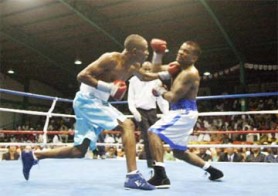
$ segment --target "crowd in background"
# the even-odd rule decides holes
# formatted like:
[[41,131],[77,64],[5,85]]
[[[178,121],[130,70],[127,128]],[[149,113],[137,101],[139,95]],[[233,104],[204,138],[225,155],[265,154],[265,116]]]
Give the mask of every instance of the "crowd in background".
[[[278,163],[278,147],[272,147],[262,148],[258,147],[246,148],[237,148],[233,146],[225,148],[218,148],[214,147],[208,148],[189,148],[190,151],[196,154],[206,161],[219,162],[257,162]],[[115,145],[109,142],[103,149],[100,153],[101,148],[98,148],[93,151],[89,150],[85,156],[85,158],[90,159],[119,159],[125,157],[124,153],[124,149],[120,146]],[[59,146],[52,145],[47,147],[37,146],[31,146],[27,144],[26,146],[22,146],[18,147],[14,145],[8,146],[7,148],[1,147],[0,150],[0,160],[19,160],[20,156],[22,150],[27,148],[37,150],[45,150],[58,147]],[[165,150],[164,159],[167,161],[177,161],[173,155],[171,149],[167,146],[165,146]],[[137,145],[137,157],[142,160],[146,159],[145,154],[141,145]]]
[[[252,115],[238,115],[199,117],[193,133],[190,137],[190,144],[255,144],[265,145],[278,144],[278,127],[277,114],[254,114]],[[266,148],[262,149],[258,148],[190,148],[191,151],[197,154],[205,160],[216,161],[249,162],[278,162],[277,153],[277,148]],[[106,147],[91,151],[89,150],[86,156],[93,159],[102,158],[113,158],[124,157],[124,150],[120,146],[114,144],[121,144],[121,137],[119,133],[115,134],[108,133],[102,136],[99,142],[107,144]],[[210,102],[200,101],[199,106],[199,112],[223,111],[241,111],[242,107],[242,100],[226,99],[228,100],[212,101]],[[278,102],[277,98],[268,97],[266,98],[250,98],[246,104],[246,110],[250,111],[273,110],[277,110]],[[34,143],[43,143],[42,134],[6,134],[0,133],[0,142],[17,142]],[[47,130],[52,131],[70,131],[74,130],[74,120],[69,118],[59,117],[55,117],[50,120]],[[19,131],[42,130],[45,122],[45,118],[41,116],[35,123],[28,119],[21,125],[14,128]],[[2,154],[2,160],[18,160],[22,147],[10,146],[8,148],[0,147]],[[69,134],[60,134],[58,135],[48,135],[47,142],[55,144],[73,142],[73,136]],[[136,136],[137,144],[138,159],[143,159],[145,158],[142,146],[142,140],[137,132]],[[220,134],[198,133],[198,131],[239,131],[239,134]],[[170,149],[165,146],[165,160],[175,160]],[[252,133],[249,131],[259,131],[262,130],[276,130],[277,132],[271,133]],[[41,146],[37,146],[37,150],[43,150]],[[248,134],[242,134],[242,131],[248,131]]]

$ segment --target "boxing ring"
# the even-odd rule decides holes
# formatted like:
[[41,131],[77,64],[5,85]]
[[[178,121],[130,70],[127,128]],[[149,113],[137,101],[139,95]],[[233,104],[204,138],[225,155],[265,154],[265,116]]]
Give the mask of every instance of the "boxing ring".
[[[63,196],[74,196],[97,195],[101,196],[116,195],[122,196],[129,195],[138,195],[182,196],[186,195],[195,196],[236,196],[252,196],[272,196],[277,195],[278,189],[277,183],[278,179],[278,163],[221,163],[219,162],[211,163],[224,172],[225,176],[220,182],[209,181],[205,175],[203,170],[189,165],[182,162],[167,161],[166,164],[168,176],[171,180],[171,189],[158,189],[153,191],[131,190],[125,190],[123,186],[126,171],[125,164],[125,160],[113,160],[65,159],[48,159],[40,162],[39,165],[32,168],[32,175],[30,181],[25,181],[21,172],[21,161],[0,161],[0,185],[1,195],[6,196],[52,196],[56,195]],[[146,166],[145,160],[138,160],[138,167],[147,180],[150,175],[150,171]]]
[[[171,180],[171,189],[158,189],[153,191],[133,190],[125,190],[123,185],[125,180],[126,168],[125,158],[107,159],[93,159],[83,158],[81,159],[48,159],[40,161],[39,164],[32,168],[30,181],[26,181],[23,177],[21,160],[13,161],[0,161],[0,194],[12,196],[17,195],[29,196],[36,195],[57,195],[61,196],[65,195],[109,195],[114,194],[121,195],[165,195],[182,196],[187,195],[191,196],[240,195],[277,195],[278,191],[278,163],[250,163],[242,162],[238,163],[230,162],[212,162],[211,164],[224,172],[224,176],[219,182],[209,181],[204,171],[181,161],[165,161],[168,176]],[[16,95],[33,97],[52,101],[51,108],[46,112],[13,109],[0,107],[0,111],[5,112],[12,112],[33,115],[40,115],[46,117],[45,124],[43,130],[28,131],[24,131],[24,134],[43,134],[43,143],[0,143],[1,146],[17,145],[15,146],[58,145],[58,144],[47,143],[46,135],[51,134],[64,134],[73,132],[51,131],[47,131],[47,127],[51,118],[56,116],[74,118],[74,115],[66,114],[53,113],[57,101],[71,102],[72,100],[21,92],[13,91],[5,89],[0,89],[0,93],[6,93]],[[278,110],[265,110],[263,111],[241,111],[219,112],[203,112],[198,116],[244,115],[243,114],[277,114]],[[277,96],[278,92],[272,93],[263,93],[198,97],[198,100],[239,98],[267,96]],[[246,144],[233,145],[213,144],[190,144],[189,147],[215,147],[219,148],[236,147],[246,147],[250,148],[257,147],[277,148],[278,145],[258,145]],[[147,168],[145,160],[137,160],[137,164],[138,168],[146,179],[149,179],[151,175],[151,170]],[[23,134],[23,131],[7,130],[1,130],[0,133],[5,134]],[[261,133],[272,133],[277,134],[277,130],[261,130]],[[225,133],[233,134],[233,130]],[[63,143],[59,145],[73,145]],[[119,104],[126,102],[113,102]],[[104,145],[101,142],[97,145]],[[220,134],[217,130],[215,133]]]

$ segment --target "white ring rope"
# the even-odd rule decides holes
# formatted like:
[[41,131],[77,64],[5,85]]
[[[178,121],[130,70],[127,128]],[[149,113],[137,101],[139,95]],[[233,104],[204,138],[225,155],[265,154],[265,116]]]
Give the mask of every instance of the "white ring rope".
[[199,113],[199,116],[217,116],[232,115],[236,115],[253,114],[277,114],[278,112],[278,110],[265,110],[261,111],[245,111],[247,112],[241,111],[236,111],[220,112],[207,112]]
[[[25,114],[33,115],[46,116],[46,119],[43,130],[43,143],[33,143],[27,142],[21,143],[17,142],[4,143],[0,143],[0,147],[3,146],[5,147],[10,146],[39,146],[45,148],[48,146],[71,146],[75,144],[71,143],[47,143],[47,130],[49,123],[49,119],[52,117],[58,117],[75,118],[75,115],[57,113],[53,113],[56,103],[60,98],[56,97],[52,97],[53,102],[51,108],[46,112],[26,110],[17,109],[3,108],[0,107],[0,111],[5,112],[9,112]],[[270,145],[245,144],[201,144],[196,143],[192,144],[188,144],[187,147],[190,148],[278,148],[278,145],[274,143]],[[228,111],[222,112],[224,111],[218,112],[202,112],[198,113],[198,116],[226,116],[237,115],[270,114],[278,114],[278,110],[263,110],[261,111]],[[123,146],[121,143],[97,143],[96,146],[114,146],[118,148]],[[145,146],[142,144],[136,144],[136,148]],[[126,115],[127,118],[133,118],[133,115]],[[164,147],[169,147],[169,145],[165,143]],[[158,114],[157,117],[162,117],[162,114]]]
[[[197,114],[200,116],[219,116],[231,115],[235,115],[254,114],[277,114],[278,112],[278,110],[263,110],[261,111],[236,111],[218,112],[201,112]],[[75,115],[62,114],[58,113],[41,112],[37,111],[26,110],[14,109],[4,108],[0,108],[0,111],[7,112],[21,113],[25,114],[36,115],[48,116],[49,114],[52,118],[53,116],[58,117],[64,117],[75,118]],[[126,115],[126,117],[131,118],[134,116],[132,115]],[[162,115],[163,114],[158,114],[158,117],[161,117]]]
[[[46,112],[35,111],[27,110],[14,109],[4,108],[0,108],[0,111],[7,112],[21,113],[24,114],[37,115],[46,116],[50,113]],[[52,118],[53,116],[58,117],[62,117],[75,118],[75,115],[64,114],[58,113],[51,113]]]

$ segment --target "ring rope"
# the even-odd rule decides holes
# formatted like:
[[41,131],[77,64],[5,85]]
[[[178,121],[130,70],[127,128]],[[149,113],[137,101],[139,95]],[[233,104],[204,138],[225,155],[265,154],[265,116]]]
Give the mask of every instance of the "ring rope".
[[[277,148],[278,146],[278,145],[274,144],[268,145],[260,145],[254,144],[256,145],[242,144],[188,144],[187,147],[190,148],[233,148],[231,147],[238,148]],[[14,142],[16,143],[0,143],[0,146],[46,146],[42,143],[18,143]],[[118,147],[123,145],[119,143],[118,143],[97,143],[97,146],[114,146]],[[73,145],[73,143],[47,143],[47,146],[68,146]],[[137,144],[137,146],[143,147],[145,145],[141,144]],[[169,147],[169,145],[165,143],[164,147]]]
[[15,95],[27,96],[28,97],[38,98],[46,100],[53,100],[57,98],[58,101],[66,102],[70,102],[71,104],[72,100],[70,99],[60,98],[51,96],[36,94],[32,93],[28,93],[24,92],[11,90],[7,89],[0,88],[0,92],[3,93]]
[[199,116],[219,116],[232,115],[236,115],[253,114],[277,114],[278,112],[278,110],[263,110],[261,111],[236,111],[220,112],[205,112],[199,113]]
[[[200,116],[222,116],[235,115],[254,114],[277,114],[278,112],[278,110],[264,110],[262,111],[246,111],[244,112],[240,111],[236,111],[218,112],[201,112],[197,114]],[[21,113],[25,114],[36,115],[40,115],[45,116],[49,115],[49,112],[43,112],[27,110],[14,109],[4,108],[0,108],[0,111],[7,112]],[[51,116],[75,118],[75,115],[62,114],[58,113],[51,113]],[[126,117],[131,118],[134,116],[132,115],[125,115]],[[163,114],[158,114],[158,117],[161,117],[162,115]]]
[[[255,97],[275,96],[278,96],[278,92],[265,92],[261,93],[255,93],[241,94],[227,95],[223,95],[205,96],[199,96],[195,99],[199,100],[218,99],[225,99],[236,98]],[[6,89],[0,88],[0,93],[5,93],[9,94],[26,96],[31,97],[39,98],[49,100],[54,100],[56,97],[49,96],[23,92]],[[59,101],[67,102],[71,102],[74,100],[62,98],[58,98]],[[114,104],[120,104],[127,103],[127,101],[115,101],[110,103]]]
[[278,92],[266,92],[262,93],[252,93],[242,94],[226,95],[222,95],[206,96],[199,96],[198,95],[197,100],[201,100],[216,99],[223,99],[238,98],[253,97],[257,97],[274,96],[278,96]]
[[[245,130],[227,131],[219,131],[215,130],[217,131],[195,131],[192,133],[205,134],[248,134],[267,133],[278,133],[278,130]],[[0,130],[0,134],[9,134],[13,135],[28,134],[44,134],[44,131],[36,130]],[[57,135],[61,134],[65,135],[66,134],[70,135],[74,135],[74,131],[72,130],[68,130],[70,131],[47,131],[47,134],[50,135]],[[118,134],[123,132],[115,130],[112,131],[106,130],[101,133],[108,134]],[[134,133],[139,135],[142,132],[138,131],[134,131]]]
[[[55,108],[56,101],[71,102],[73,100],[61,98],[42,95],[23,92],[9,90],[0,88],[0,92],[5,93],[32,97],[50,100],[54,101],[51,107],[48,112],[44,112],[24,110],[12,109],[4,108],[0,108],[0,111],[9,112],[21,113],[35,115],[40,115],[48,117],[48,119],[55,116],[58,117],[62,117],[75,118],[75,115],[62,114],[56,113],[52,113],[54,106]],[[266,93],[259,93],[245,94],[225,95],[221,95],[201,97],[197,97],[197,100],[218,99],[222,99],[252,97],[277,96],[278,92],[270,92]],[[265,110],[263,111],[245,111],[211,112],[207,112],[199,113],[199,116],[217,116],[232,115],[255,114],[277,114],[278,110]],[[277,147],[278,145],[245,145],[247,144],[241,145],[237,144],[237,145],[226,144],[211,145],[213,144],[207,145],[203,145],[197,144],[199,145],[188,145],[188,147],[210,147],[225,148],[233,146],[240,147],[250,147],[248,148],[257,147]],[[45,144],[45,142],[37,144],[33,143],[0,143],[0,145],[11,145],[15,144],[20,145],[50,145],[50,143]],[[231,133],[244,134],[249,132],[245,131],[209,131],[206,133],[225,133],[223,134]],[[73,134],[73,131],[57,131],[57,133],[53,132],[47,131],[47,134]],[[252,131],[249,133],[276,133],[278,132],[274,130],[262,130],[260,131]],[[117,101],[109,103],[113,104],[120,104],[127,103],[127,101]],[[35,134],[35,131],[24,131],[24,133]],[[58,144],[54,143],[55,146],[60,145],[65,145],[65,143]],[[97,145],[108,145],[103,143],[97,143]],[[113,145],[123,145],[121,144],[107,144],[110,146]],[[45,131],[37,131],[42,135]],[[118,131],[105,131],[108,132],[115,133]],[[133,117],[133,115],[125,115],[128,117]],[[205,131],[199,131],[196,133],[201,133]],[[162,116],[160,113],[158,116]]]
[[[0,130],[0,134],[4,134],[19,135],[24,134],[28,135],[37,134],[44,134],[44,131],[36,130]],[[60,135],[58,134],[66,135],[64,134],[70,135],[74,135],[74,131],[70,130],[68,131],[47,131],[47,135]]]
[[[48,114],[48,112],[33,111],[29,110],[12,109],[7,108],[0,108],[0,111],[7,112],[11,112],[25,114],[36,115],[47,116]],[[51,116],[54,117],[62,117],[75,118],[75,115],[64,114],[58,113],[51,113]]]
[[250,134],[265,133],[278,133],[278,130],[239,130],[235,131],[197,131],[193,133],[208,134],[206,133],[213,134]]

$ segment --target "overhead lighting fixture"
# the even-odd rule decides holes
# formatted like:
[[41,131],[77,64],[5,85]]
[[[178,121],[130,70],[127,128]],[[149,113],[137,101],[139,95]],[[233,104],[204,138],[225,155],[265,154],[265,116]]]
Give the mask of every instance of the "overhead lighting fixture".
[[210,72],[203,72],[205,73],[202,75],[207,76],[211,75]]
[[10,69],[6,72],[9,74],[14,74],[15,73],[13,69]]
[[83,64],[82,63],[82,61],[78,59],[76,59],[74,63],[77,65]]

